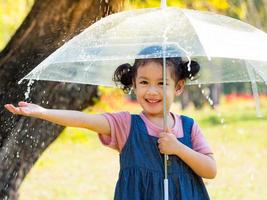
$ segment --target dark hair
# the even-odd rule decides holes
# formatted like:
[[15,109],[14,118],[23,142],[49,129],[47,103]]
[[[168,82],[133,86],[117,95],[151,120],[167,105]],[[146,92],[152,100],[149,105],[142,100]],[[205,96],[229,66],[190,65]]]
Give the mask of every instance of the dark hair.
[[[141,66],[143,66],[149,62],[155,62],[163,65],[162,51],[163,51],[161,46],[151,46],[142,50],[138,55],[141,56],[153,55],[158,58],[148,58],[136,59],[132,67],[128,62],[117,67],[116,71],[114,72],[113,81],[117,84],[115,85],[120,85],[125,93],[129,93],[131,90],[137,74],[137,69]],[[199,63],[192,60],[189,64],[189,61],[183,61],[181,57],[182,56],[181,51],[174,47],[167,47],[167,52],[166,65],[167,67],[171,66],[174,71],[174,75],[173,79],[174,79],[176,84],[180,80],[184,80],[188,79],[192,80],[196,79],[195,75],[196,76],[200,69]],[[168,55],[175,55],[178,57],[168,57]]]

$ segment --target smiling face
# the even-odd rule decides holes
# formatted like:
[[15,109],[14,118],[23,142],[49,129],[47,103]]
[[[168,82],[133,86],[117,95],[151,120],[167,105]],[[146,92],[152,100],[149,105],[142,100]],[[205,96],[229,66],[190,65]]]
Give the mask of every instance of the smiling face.
[[[143,109],[144,114],[148,117],[163,117],[163,79],[162,66],[160,63],[153,61],[149,61],[143,65],[138,67],[136,76],[135,80],[134,89],[137,99],[137,100]],[[166,100],[167,108],[167,112],[169,112],[170,108],[175,96],[177,96],[181,93],[184,86],[184,80],[180,80],[176,85],[175,81],[175,77],[171,76],[174,71],[171,66],[167,66],[167,77],[166,81],[167,85],[167,102]]]

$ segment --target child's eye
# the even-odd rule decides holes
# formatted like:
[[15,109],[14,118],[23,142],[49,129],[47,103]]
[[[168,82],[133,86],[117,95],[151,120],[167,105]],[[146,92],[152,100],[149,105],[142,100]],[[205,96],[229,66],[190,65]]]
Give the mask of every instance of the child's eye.
[[138,83],[143,84],[144,84],[144,85],[148,83],[147,81],[141,81]]
[[[159,85],[163,86],[163,81],[158,83],[160,84]],[[168,82],[165,84],[168,85]]]

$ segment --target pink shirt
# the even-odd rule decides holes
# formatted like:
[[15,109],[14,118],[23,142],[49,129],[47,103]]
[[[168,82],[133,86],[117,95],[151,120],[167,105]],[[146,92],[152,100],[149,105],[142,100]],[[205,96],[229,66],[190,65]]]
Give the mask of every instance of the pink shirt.
[[[107,119],[110,125],[111,129],[111,135],[109,136],[99,133],[99,137],[102,144],[117,150],[121,152],[126,142],[130,132],[131,120],[131,114],[128,112],[119,112],[115,113],[105,113],[104,115]],[[208,154],[212,153],[211,149],[209,145],[203,135],[197,123],[194,121],[191,134],[192,146],[194,150],[203,154]],[[159,133],[161,133],[162,129],[154,124],[142,113],[140,113],[140,117],[144,120],[149,135],[158,137]],[[177,138],[183,137],[183,132],[182,123],[181,119],[179,115],[175,115],[171,113],[174,118],[174,125],[171,130],[173,134],[175,134]]]

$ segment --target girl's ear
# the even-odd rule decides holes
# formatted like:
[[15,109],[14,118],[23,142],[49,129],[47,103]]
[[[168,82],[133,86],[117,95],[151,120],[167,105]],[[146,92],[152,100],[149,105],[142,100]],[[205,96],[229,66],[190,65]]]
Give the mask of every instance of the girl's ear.
[[185,85],[185,80],[179,80],[177,84],[176,85],[175,91],[175,95],[178,96],[182,93]]

